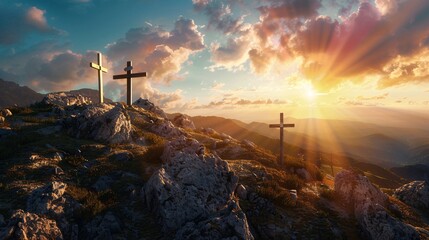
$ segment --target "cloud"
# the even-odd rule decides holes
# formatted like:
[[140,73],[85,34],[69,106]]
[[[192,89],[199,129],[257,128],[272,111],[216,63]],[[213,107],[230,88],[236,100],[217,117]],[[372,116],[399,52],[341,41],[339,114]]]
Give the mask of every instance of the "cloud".
[[25,10],[23,7],[10,7],[0,6],[0,45],[6,45],[13,44],[17,43],[21,41],[28,35],[32,33],[45,34],[60,34],[60,31],[48,25],[45,15],[45,11],[33,6]]
[[[202,12],[209,17],[208,25],[208,29],[214,27],[214,28],[221,31],[226,34],[236,33],[242,31],[248,27],[244,23],[244,16],[240,16],[239,18],[234,18],[232,13],[230,4],[225,4],[221,1],[203,0],[193,0],[194,7],[197,12]],[[230,1],[231,5],[235,1]]]
[[218,82],[214,82],[211,87],[211,90],[219,90],[225,86],[225,83]]
[[210,48],[211,56],[211,60],[215,64],[210,68],[224,68],[229,70],[233,70],[240,67],[243,63],[247,61],[248,57],[248,53],[250,46],[250,41],[246,35],[234,38],[228,38],[226,45],[222,46],[218,43],[212,43]]
[[[37,91],[63,91],[72,89],[80,84],[90,84],[97,85],[97,75],[95,70],[89,68],[89,62],[96,60],[96,53],[93,51],[89,51],[84,54],[79,54],[67,49],[67,45],[59,45],[53,42],[43,42],[32,46],[25,50],[15,54],[0,57],[0,76],[7,80],[15,81],[23,85],[29,86]],[[108,68],[110,68],[109,62],[104,60],[104,65]]]
[[[143,27],[130,29],[123,38],[107,46],[107,53],[108,57],[116,62],[125,62],[132,59],[135,69],[140,69],[148,72],[148,76],[152,81],[168,83],[168,82],[182,78],[178,75],[182,66],[189,58],[193,54],[205,48],[204,43],[204,36],[199,32],[196,24],[191,19],[180,18],[175,23],[175,28],[171,31],[166,31],[158,27],[147,26]],[[121,71],[124,65],[116,67],[116,71]]]
[[282,0],[284,1],[276,0],[269,0],[270,4],[269,6],[263,6],[258,9],[263,15],[265,20],[288,19],[301,18],[309,18],[318,14],[318,9],[322,6],[320,0]]
[[359,96],[358,95],[357,100],[364,101],[378,100],[382,100],[386,99],[389,95],[389,93],[385,93],[380,95],[368,97],[363,96]]
[[291,104],[291,102],[289,102],[277,99],[272,100],[270,99],[264,99],[252,100],[234,97],[226,97],[219,101],[213,101],[208,104],[195,106],[195,109],[216,108],[229,108],[227,109],[233,108],[239,106],[261,106],[276,105],[280,105]]

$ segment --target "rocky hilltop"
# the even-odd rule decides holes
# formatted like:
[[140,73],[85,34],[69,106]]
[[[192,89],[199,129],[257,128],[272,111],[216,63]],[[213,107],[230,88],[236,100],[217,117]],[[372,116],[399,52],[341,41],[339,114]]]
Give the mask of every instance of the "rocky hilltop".
[[139,99],[131,107],[120,103],[93,104],[88,97],[71,93],[48,94],[41,102],[25,108],[16,107],[1,111],[0,122],[0,239],[330,239],[427,239],[429,235],[427,204],[427,183],[411,183],[395,191],[383,192],[365,177],[352,170],[341,170],[335,178],[322,170],[320,166],[289,155],[285,167],[279,167],[273,154],[248,140],[239,140],[209,128],[196,128],[189,116],[178,114],[169,120],[163,110],[145,99]]

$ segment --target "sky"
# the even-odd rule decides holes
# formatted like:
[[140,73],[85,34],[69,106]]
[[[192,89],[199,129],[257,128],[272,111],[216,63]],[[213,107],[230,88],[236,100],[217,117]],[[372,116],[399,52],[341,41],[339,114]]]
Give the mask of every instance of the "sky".
[[117,101],[124,101],[126,94],[125,80],[113,80],[113,74],[123,74],[126,61],[133,61],[134,72],[146,71],[149,77],[133,79],[133,99],[147,98],[168,112],[180,112],[192,115],[217,115],[248,121],[265,121],[278,118],[279,111],[296,118],[345,118],[362,113],[362,109],[403,109],[427,113],[429,103],[429,1],[425,0],[182,0],[32,0],[21,1],[0,0],[0,78],[27,86],[41,93],[86,88],[98,89],[97,71],[89,67],[89,62],[96,62],[96,52],[103,53],[103,65],[109,70],[104,76],[105,96]]

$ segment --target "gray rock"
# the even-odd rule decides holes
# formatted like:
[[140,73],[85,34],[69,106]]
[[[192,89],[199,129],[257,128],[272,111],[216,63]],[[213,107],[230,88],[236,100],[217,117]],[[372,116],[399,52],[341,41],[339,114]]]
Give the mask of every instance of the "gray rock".
[[5,123],[6,119],[2,116],[0,116],[0,124],[1,124]]
[[63,126],[67,131],[70,134],[76,137],[88,138],[100,141],[103,141],[111,143],[120,143],[129,142],[131,139],[131,132],[132,128],[130,120],[124,105],[120,103],[114,104],[105,104],[89,105],[83,110],[81,114],[76,117],[69,117],[63,122]]
[[83,95],[67,92],[60,92],[56,93],[50,93],[43,98],[42,103],[51,105],[62,106],[62,107],[76,105],[80,106],[81,105],[87,105],[92,103],[90,99],[90,98],[82,96]]
[[154,113],[161,117],[165,119],[167,119],[167,116],[163,110],[156,106],[148,100],[140,98],[134,102],[133,105],[144,109],[147,111]]
[[22,210],[17,210],[13,212],[11,219],[8,222],[7,226],[0,232],[0,239],[20,239],[24,240],[31,239],[48,239],[59,240],[63,239],[63,236],[55,221],[40,216],[36,214],[25,212]]
[[417,208],[429,210],[429,183],[425,181],[413,181],[413,182],[406,184],[399,188],[395,190],[394,195],[394,197],[411,206]]
[[[208,236],[216,236],[220,232],[225,232],[226,236],[230,236],[229,229],[235,229],[232,235],[242,239],[253,239],[243,212],[239,209],[238,205],[232,203],[234,191],[237,185],[238,179],[230,170],[227,163],[218,157],[204,153],[204,148],[198,141],[184,137],[180,137],[166,144],[162,157],[164,165],[158,171],[154,173],[145,186],[144,191],[145,201],[149,208],[153,210],[160,220],[166,233],[178,231],[177,239],[190,238],[195,235],[193,229]],[[219,229],[205,229],[206,224],[220,221]],[[184,229],[180,230],[183,225]]]
[[152,131],[158,135],[159,135],[166,138],[175,138],[181,136],[186,136],[187,134],[178,128],[175,127],[172,122],[171,122],[167,120],[160,120],[158,121],[152,125],[151,130]]
[[337,174],[335,178],[335,191],[344,201],[345,206],[350,207],[361,228],[365,234],[367,239],[419,239],[419,236],[414,227],[403,223],[397,219],[389,215],[385,208],[390,206],[387,195],[382,192],[376,187],[365,177],[350,171],[345,170]]
[[48,215],[52,217],[64,215],[64,204],[66,200],[63,196],[65,192],[67,185],[64,183],[55,181],[33,191],[27,201],[27,211],[32,212],[38,214]]
[[359,224],[362,228],[364,230],[365,234],[368,239],[386,240],[395,239],[420,239],[419,235],[415,229],[411,226],[401,222],[391,216],[387,213],[386,209],[379,204],[375,204],[370,201],[372,200],[366,199],[362,204],[361,208],[362,212],[357,217]]
[[189,117],[189,116],[182,114],[178,114],[180,115],[175,116],[173,120],[172,121],[175,126],[186,129],[196,129],[194,124],[192,120]]
[[241,199],[246,200],[247,198],[247,189],[241,184],[239,184],[236,189],[235,191],[237,196]]
[[355,215],[360,214],[361,209],[359,208],[366,199],[371,199],[372,204],[379,204],[382,206],[387,206],[388,196],[371,183],[366,177],[353,172],[351,171],[345,170],[335,175],[335,184],[334,189],[338,194],[344,201],[344,205],[350,207],[355,211]]

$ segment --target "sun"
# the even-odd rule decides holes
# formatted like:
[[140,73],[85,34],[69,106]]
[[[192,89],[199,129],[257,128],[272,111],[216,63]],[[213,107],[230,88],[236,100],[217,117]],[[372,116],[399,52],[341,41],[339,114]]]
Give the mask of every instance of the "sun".
[[306,84],[304,91],[305,89],[305,95],[308,100],[314,100],[316,98],[317,94],[312,85],[308,84],[307,86]]

